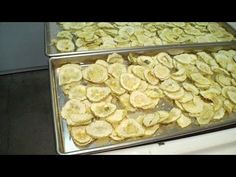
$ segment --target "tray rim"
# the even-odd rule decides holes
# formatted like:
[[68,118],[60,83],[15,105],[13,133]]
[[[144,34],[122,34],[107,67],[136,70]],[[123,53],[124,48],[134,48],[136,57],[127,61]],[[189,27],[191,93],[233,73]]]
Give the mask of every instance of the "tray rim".
[[[57,115],[58,109],[57,103],[56,90],[54,87],[55,83],[55,79],[53,73],[53,68],[52,66],[53,60],[57,60],[75,57],[86,56],[106,55],[112,53],[114,51],[108,51],[104,52],[101,52],[81,54],[74,55],[64,56],[51,57],[49,61],[50,86],[51,90],[51,94],[53,113],[54,128],[56,140],[56,149],[58,154],[63,155],[69,155],[95,153],[104,152],[110,150],[114,150],[121,149],[129,147],[134,147],[139,145],[143,145],[151,143],[155,143],[168,141],[172,139],[178,139],[183,138],[186,136],[194,136],[197,134],[204,134],[208,131],[213,132],[217,131],[216,129],[222,128],[223,130],[228,129],[227,127],[232,125],[236,126],[236,121],[234,120],[217,125],[213,125],[210,127],[200,127],[195,130],[184,132],[179,132],[173,135],[170,135],[166,137],[152,137],[147,139],[143,139],[132,141],[124,142],[107,146],[103,146],[90,149],[81,150],[75,151],[65,152],[61,149],[63,149],[62,137],[59,136],[63,133],[59,132],[58,125],[62,122],[57,120],[58,119]],[[177,45],[173,48],[172,46],[165,46],[157,47],[155,46],[147,48],[142,48],[138,50],[136,49],[119,50],[118,53],[137,52],[142,52],[156,50],[187,49],[185,48],[200,49],[209,49],[209,46],[205,46],[200,45],[195,43],[195,47],[187,46],[183,46]],[[233,45],[229,44],[223,46],[219,44],[213,45],[216,47],[229,47],[231,46],[236,47],[236,42],[235,41]]]
[[[51,57],[64,56],[81,54],[102,52],[109,51],[114,51],[134,49],[146,48],[153,47],[157,47],[166,46],[170,47],[179,46],[187,46],[191,47],[195,45],[196,44],[198,44],[202,46],[208,45],[208,46],[233,44],[235,43],[235,41],[217,42],[196,43],[184,44],[177,44],[159,45],[151,46],[133,47],[122,48],[104,49],[80,51],[69,52],[55,53],[50,53],[49,50],[49,40],[50,40],[48,31],[49,29],[49,23],[52,23],[50,22],[45,22],[44,25],[44,41],[45,49],[44,51],[46,56]],[[236,29],[234,29],[231,25],[226,22],[216,22],[219,23],[232,34],[236,37]]]

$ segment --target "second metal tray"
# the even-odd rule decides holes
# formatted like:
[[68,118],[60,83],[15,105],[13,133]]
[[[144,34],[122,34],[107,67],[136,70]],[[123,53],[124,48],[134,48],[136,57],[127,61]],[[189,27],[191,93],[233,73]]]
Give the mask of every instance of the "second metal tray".
[[[204,126],[200,126],[193,124],[186,128],[182,129],[174,124],[167,125],[160,129],[159,133],[154,137],[134,140],[112,144],[94,145],[90,146],[87,148],[80,148],[75,145],[72,140],[69,133],[66,122],[60,115],[60,111],[65,102],[67,98],[63,94],[58,84],[58,68],[64,64],[69,63],[76,63],[84,65],[87,65],[92,63],[98,59],[105,59],[108,55],[112,53],[111,51],[101,53],[97,53],[83,54],[70,56],[60,57],[56,57],[50,58],[49,64],[50,74],[51,91],[52,101],[54,120],[57,148],[57,152],[60,154],[88,154],[105,151],[134,146],[157,142],[162,142],[174,138],[180,138],[186,136],[196,135],[198,133],[202,133],[206,132],[213,131],[219,128],[225,128],[230,125],[236,125],[236,118],[235,113],[230,114],[229,116],[219,121],[214,121],[209,124]],[[190,52],[194,53],[199,51],[214,52],[223,49],[232,49],[236,50],[236,44],[234,45],[221,46],[217,45],[213,46],[207,46],[205,47],[198,45],[193,46],[195,47],[175,46],[174,48],[166,46],[148,48],[144,48],[137,50],[136,49],[122,50],[117,51],[117,53],[122,55],[125,57],[131,52],[133,53],[149,55],[156,54],[160,52],[166,52],[171,55],[175,55],[184,52]]]

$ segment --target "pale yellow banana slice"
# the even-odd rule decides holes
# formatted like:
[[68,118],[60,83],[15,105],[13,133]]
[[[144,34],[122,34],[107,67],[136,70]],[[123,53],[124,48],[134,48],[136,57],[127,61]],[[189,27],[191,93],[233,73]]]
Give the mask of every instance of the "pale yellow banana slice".
[[75,50],[75,47],[73,42],[69,39],[60,39],[62,40],[58,40],[56,43],[56,48],[61,52],[71,52]]
[[156,131],[161,127],[159,126],[161,125],[158,124],[154,125],[155,126],[145,128],[145,129],[144,135],[146,136],[150,136],[156,133]]
[[85,146],[89,144],[93,141],[93,138],[91,137],[86,133],[85,126],[81,126],[77,127],[72,127],[71,130],[71,134],[74,141],[77,145],[81,146]]
[[120,102],[124,109],[126,109],[128,111],[132,112],[136,111],[136,108],[131,105],[130,100],[130,95],[127,93],[124,94],[119,97]]
[[158,123],[162,123],[164,121],[168,119],[169,115],[170,114],[166,111],[164,111],[160,110],[162,111],[158,111],[154,114],[158,114],[160,119],[159,119]]
[[175,81],[171,79],[168,79],[164,81],[160,84],[160,88],[165,91],[170,92],[176,92],[180,90],[180,88],[179,84]]
[[110,135],[111,135],[113,129],[111,125],[107,122],[102,120],[98,120],[91,123],[91,124],[86,127],[86,130],[87,134],[94,138],[104,138],[109,136]]
[[119,80],[114,78],[109,78],[109,79],[105,81],[105,83],[112,91],[113,92],[118,95],[121,95],[125,93],[125,89],[121,87]]
[[135,65],[130,69],[132,69],[132,73],[137,77],[143,80],[146,80],[144,76],[144,71],[147,69],[143,66]]
[[230,91],[228,91],[227,94],[231,102],[232,101],[235,105],[236,103],[236,92]]
[[134,74],[122,73],[120,76],[120,82],[122,87],[129,91],[132,91],[138,88],[140,84],[141,80],[133,75]]
[[178,102],[183,103],[185,103],[189,101],[193,100],[193,94],[190,92],[185,92],[183,97],[179,99],[178,98]]
[[174,60],[175,59],[179,62],[183,64],[193,64],[196,59],[191,55],[189,54],[182,54],[174,56]]
[[191,123],[191,119],[190,118],[185,116],[183,113],[177,121],[177,124],[182,128],[184,128],[190,125]]
[[169,111],[169,115],[168,118],[161,122],[164,124],[168,124],[173,122],[179,119],[182,113],[182,111],[180,109],[176,108],[172,108],[170,112]]
[[117,141],[121,141],[125,139],[125,138],[118,136],[118,135],[115,130],[113,130],[111,135],[110,136],[111,139]]
[[123,63],[124,61],[123,57],[120,55],[116,53],[112,53],[114,54],[108,55],[107,62],[112,64],[113,63]]
[[96,60],[95,64],[101,65],[102,66],[106,68],[108,68],[109,65],[110,64],[103,60],[98,59],[100,60]]
[[228,71],[224,69],[217,66],[212,66],[211,69],[214,73],[224,74],[229,76],[230,74]]
[[222,86],[230,86],[231,84],[231,78],[226,76],[222,74],[218,74],[215,76],[215,80]]
[[112,75],[114,77],[118,79],[119,79],[119,78],[122,73],[126,73],[127,71],[126,66],[123,64],[119,63],[115,63],[108,66],[108,73]]
[[236,92],[236,87],[232,86],[226,86],[222,88],[222,95],[226,98],[228,98],[228,96],[227,92],[229,91]]
[[127,115],[127,111],[122,109],[119,109],[117,110],[112,114],[106,118],[106,122],[107,121],[112,124],[116,124],[123,120],[126,116]]
[[197,83],[200,84],[205,85],[207,85],[211,84],[209,80],[201,74],[199,73],[194,73],[190,75],[191,79]]
[[155,77],[151,70],[147,69],[144,71],[144,76],[148,83],[152,85],[157,85],[159,83],[159,79]]
[[94,114],[95,116],[103,118],[104,117],[106,117],[110,115],[114,112],[115,112],[116,108],[116,105],[115,105],[111,103],[102,102],[98,103],[92,103],[91,106],[91,110]]
[[180,109],[183,111],[185,111],[183,107],[179,101],[178,100],[174,100],[175,105]]
[[90,81],[94,83],[102,83],[108,79],[108,73],[106,68],[100,65],[96,64],[91,64],[93,65],[90,65],[86,68],[84,69],[82,73],[83,73],[83,78],[86,80]]
[[234,104],[230,101],[228,100],[224,100],[223,104],[223,108],[229,113],[231,113],[232,112],[234,108]]
[[155,56],[155,57],[158,62],[171,69],[173,68],[172,58],[167,53],[163,52],[160,53]]
[[176,100],[176,99],[180,99],[184,97],[185,92],[183,88],[179,88],[181,89],[175,92],[170,92],[164,91],[165,95],[171,99]]
[[186,80],[187,78],[186,74],[185,74],[181,76],[176,76],[172,75],[171,78],[176,81],[182,82]]
[[157,103],[158,104],[160,99],[158,98],[151,98],[151,103],[148,105],[143,106],[142,109],[146,110],[147,109],[153,109],[157,107]]
[[144,92],[148,87],[148,83],[145,81],[141,80],[140,83],[139,87],[136,89],[136,90]]
[[90,113],[83,113],[81,114],[71,114],[70,118],[71,122],[72,123],[68,125],[84,125],[90,123],[94,116]]
[[160,119],[159,114],[157,114],[151,113],[153,114],[148,114],[144,116],[143,120],[143,124],[145,127],[149,127],[153,126],[157,124],[159,120]]
[[102,100],[108,96],[111,92],[111,89],[107,87],[103,87],[91,86],[93,87],[88,87],[87,90],[87,96],[90,101],[94,102],[98,102]]
[[201,114],[197,117],[196,117],[199,124],[202,125],[208,124],[212,119],[214,115],[214,113],[213,106],[210,104],[204,103],[203,106],[202,112],[199,113]]
[[183,108],[188,112],[191,113],[200,113],[203,109],[203,103],[201,99],[199,98],[201,97],[195,96],[194,96],[193,100],[190,101],[185,103],[182,103]]
[[155,66],[153,70],[154,75],[159,79],[162,80],[168,79],[170,76],[170,70],[166,67],[162,65],[159,64]]
[[131,105],[138,108],[142,108],[144,106],[150,105],[152,102],[151,98],[150,98],[144,93],[140,91],[133,91],[130,96],[130,101]]
[[185,82],[183,84],[184,89],[191,92],[195,95],[198,95],[199,93],[199,91],[197,87],[196,87],[192,84]]
[[214,114],[213,120],[214,119],[218,120],[223,118],[225,114],[225,110],[222,106],[219,110],[218,108],[218,112],[217,110]]
[[80,84],[74,86],[68,91],[69,99],[73,99],[84,100],[86,99],[86,95],[87,91],[86,90],[86,86],[82,85],[78,85]]
[[137,59],[137,63],[142,66],[146,66],[150,68],[153,68],[155,65],[154,59],[152,57],[148,56],[138,56]]
[[206,74],[212,75],[214,73],[210,70],[212,69],[205,63],[200,61],[196,61],[196,65],[198,69],[202,72]]

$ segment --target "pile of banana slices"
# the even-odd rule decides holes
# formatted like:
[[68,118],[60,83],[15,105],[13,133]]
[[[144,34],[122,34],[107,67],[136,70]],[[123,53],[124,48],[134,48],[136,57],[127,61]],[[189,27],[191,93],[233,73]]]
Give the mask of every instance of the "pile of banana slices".
[[[62,22],[58,24],[61,29],[57,34],[55,39],[51,41],[52,45],[55,46],[58,52],[69,52],[102,49],[122,48],[133,47],[150,46],[159,45],[174,44],[197,43],[231,41],[235,40],[234,36],[218,23],[212,22],[165,22],[140,22],[136,23],[118,22],[100,22],[96,23],[92,22]],[[166,63],[164,61],[162,64]]]
[[[116,53],[109,55],[104,59],[98,59],[95,63],[85,66],[77,64],[66,64],[58,68],[58,82],[62,89],[68,100],[61,110],[61,115],[67,122],[70,129],[71,135],[76,145],[81,146],[86,146],[97,140],[106,138],[118,142],[136,138],[155,136],[158,129],[172,123],[177,125],[181,128],[185,128],[192,124],[205,125],[209,123],[226,117],[225,115],[236,111],[236,50],[218,50],[220,51],[209,53],[203,51],[199,51],[195,53],[184,53],[176,55],[171,55],[165,52],[149,55],[130,53],[126,58]],[[161,106],[161,102],[171,103],[166,109]]]

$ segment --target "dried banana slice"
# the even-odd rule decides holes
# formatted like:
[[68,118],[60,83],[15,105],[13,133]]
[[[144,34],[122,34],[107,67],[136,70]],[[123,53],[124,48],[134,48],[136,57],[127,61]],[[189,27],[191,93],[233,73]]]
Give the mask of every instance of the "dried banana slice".
[[82,101],[81,101],[84,105],[85,103],[86,113],[92,113],[90,108],[92,103],[88,100],[87,99]]
[[175,81],[171,79],[168,79],[164,81],[160,84],[160,88],[165,91],[170,92],[176,92],[180,90],[180,88],[179,84]]
[[158,104],[160,99],[158,98],[151,98],[151,103],[148,105],[143,106],[142,109],[154,109],[157,105]]
[[169,113],[166,111],[158,111],[154,114],[158,114],[160,119],[159,119],[158,123],[161,123],[169,118]]
[[115,130],[113,130],[111,135],[110,136],[111,139],[117,141],[121,141],[125,139],[126,138],[120,137],[119,137]]
[[89,144],[93,141],[93,138],[92,138],[86,133],[85,126],[81,126],[77,127],[72,127],[71,130],[71,134],[74,141],[77,145],[81,146],[85,146]]
[[75,50],[75,47],[73,42],[69,39],[60,39],[62,40],[58,40],[56,43],[56,48],[61,52],[70,52]]
[[197,87],[196,87],[192,84],[185,82],[183,84],[184,89],[188,91],[189,91],[195,95],[198,95],[199,93],[199,91]]
[[133,119],[125,119],[125,121],[124,119],[116,129],[116,131],[118,135],[119,136],[125,138],[129,138],[143,136],[145,132],[145,130],[138,122]]
[[167,53],[163,52],[160,53],[155,56],[155,57],[158,62],[171,69],[173,68],[172,58]]
[[159,79],[162,80],[168,79],[170,76],[170,70],[166,67],[159,64],[155,66],[153,70],[154,75]]
[[145,81],[141,80],[140,83],[139,87],[136,89],[139,91],[143,91],[144,92],[148,87],[148,83]]
[[222,88],[222,95],[226,98],[228,98],[228,96],[227,92],[230,91],[236,93],[236,87],[232,86],[226,86]]
[[218,74],[215,76],[215,80],[222,86],[230,86],[231,84],[231,78],[226,76],[222,74]]
[[[214,61],[214,60],[208,53],[204,52],[198,52],[197,55],[200,59],[202,59],[205,63],[210,64],[210,61]],[[217,64],[216,65],[217,67]]]
[[111,115],[106,118],[106,122],[107,121],[112,124],[116,124],[123,120],[126,116],[127,115],[127,111],[125,110],[119,109],[117,110]]
[[172,75],[171,77],[173,80],[181,82],[185,81],[187,77],[185,73],[184,75],[180,76],[176,76]]
[[113,77],[118,78],[119,78],[122,73],[126,73],[127,71],[126,66],[123,64],[119,63],[115,63],[108,66],[108,73],[112,75]]
[[231,101],[236,104],[236,92],[230,91],[228,91],[227,94],[230,100]]
[[112,64],[115,63],[123,63],[124,61],[123,57],[120,55],[116,53],[112,53],[114,54],[108,55],[107,62]]
[[191,119],[190,118],[185,116],[185,115],[182,114],[178,120],[177,119],[177,124],[182,128],[184,128],[190,125],[191,123]]
[[132,112],[136,111],[136,108],[131,105],[130,100],[130,95],[127,93],[124,94],[119,97],[119,99],[121,104],[124,108],[125,109],[128,111]]
[[146,136],[150,136],[156,133],[157,129],[158,130],[160,126],[161,125],[157,124],[151,127],[146,128],[144,134]]
[[146,80],[144,76],[144,71],[147,69],[143,66],[135,65],[132,67],[132,73],[137,77],[143,80]]
[[94,138],[104,138],[109,136],[110,135],[111,135],[113,129],[111,125],[107,122],[102,120],[98,120],[91,123],[91,124],[86,127],[86,130],[87,134]]
[[193,100],[190,101],[185,103],[182,103],[182,106],[187,112],[192,113],[200,113],[203,109],[203,101],[199,98],[201,97],[195,96],[194,96]]
[[68,91],[69,99],[73,99],[84,100],[86,99],[86,92],[87,94],[86,86],[82,85],[78,85],[80,84],[74,86]]
[[208,124],[212,119],[214,115],[214,113],[213,106],[209,104],[205,103],[204,103],[202,111],[198,117],[196,117],[199,124],[202,125]]
[[87,96],[90,101],[94,102],[98,102],[105,98],[111,93],[111,89],[107,87],[103,87],[91,86],[93,87],[88,87],[87,90]]
[[160,119],[159,114],[157,114],[151,113],[153,114],[148,114],[144,116],[143,121],[143,125],[146,127],[151,127],[157,124],[159,120]]
[[180,109],[184,111],[185,111],[183,107],[179,101],[178,100],[174,100],[175,105]]
[[190,92],[185,92],[183,97],[179,99],[178,98],[178,102],[183,103],[189,102],[189,101],[193,100],[193,94]]
[[57,38],[66,39],[72,40],[71,39],[73,38],[73,34],[72,36],[71,32],[67,31],[61,31],[57,33]]
[[216,73],[223,74],[230,76],[230,73],[226,70],[217,66],[213,66],[212,65],[211,70]]
[[168,124],[173,122],[179,119],[182,114],[182,111],[180,109],[176,108],[172,108],[170,112],[169,111],[169,115],[168,118],[161,122],[164,124]]
[[78,114],[82,114],[86,112],[86,110],[85,103],[84,105],[81,101],[73,99],[68,101],[67,101],[65,105],[64,105],[62,109],[61,114],[64,119],[70,119],[72,115],[76,114],[76,115]]
[[96,60],[95,64],[101,65],[102,66],[106,68],[108,68],[109,65],[106,61],[102,60]]
[[138,88],[140,84],[141,80],[133,75],[134,74],[122,73],[120,76],[120,82],[122,87],[129,91],[132,91]]
[[89,124],[93,118],[94,116],[90,113],[83,113],[81,114],[71,114],[70,118],[71,122],[70,121],[69,125],[82,125]]
[[194,55],[187,54],[182,54],[174,56],[174,60],[175,59],[182,64],[194,64],[194,63],[196,59],[196,58],[192,56]]
[[157,98],[161,98],[163,94],[163,93],[160,89],[156,88],[158,89],[149,89],[145,91],[145,94],[149,97],[154,99]]
[[78,85],[82,85],[80,83],[80,81],[76,82],[72,82],[68,84],[62,85],[61,87],[64,94],[69,94],[67,93],[71,90],[70,89]]
[[108,79],[108,75],[107,70],[106,68],[100,65],[96,64],[91,64],[93,65],[90,65],[86,68],[84,69],[82,73],[83,73],[83,78],[86,80],[90,81],[94,83],[102,83],[106,80]]
[[165,95],[171,99],[175,99],[174,100],[183,98],[183,97],[185,93],[184,89],[183,88],[179,88],[181,89],[175,92],[170,92],[164,91]]
[[147,95],[140,91],[133,91],[130,96],[130,101],[131,105],[138,108],[142,108],[144,106],[150,105],[152,102],[151,97],[150,99]]
[[125,93],[125,89],[121,87],[119,80],[114,78],[109,78],[109,79],[105,81],[105,83],[112,91],[113,92],[118,95],[121,95]]
[[206,74],[212,75],[214,73],[210,70],[212,69],[205,63],[200,61],[196,61],[196,65],[198,69],[202,72]]
[[172,76],[183,76],[184,75],[186,71],[184,67],[180,68],[177,72],[173,73],[172,72]]
[[91,110],[94,114],[95,116],[103,118],[104,117],[106,117],[112,114],[116,109],[116,105],[115,105],[111,103],[102,102],[98,103],[92,103],[91,106]]
[[218,120],[223,118],[225,114],[225,110],[222,106],[218,111],[215,112],[213,119],[214,119]]
[[138,56],[137,59],[137,63],[142,66],[146,66],[150,68],[153,68],[155,65],[154,59],[152,57],[148,56]]
[[231,113],[233,111],[234,105],[231,101],[227,100],[224,100],[223,104],[223,108],[229,113]]
[[79,65],[75,64],[66,64],[59,68],[58,78],[59,76],[59,85],[70,84],[68,83],[76,82],[80,81],[82,79],[82,75],[81,68]]
[[197,83],[199,84],[206,85],[210,85],[211,83],[208,79],[199,73],[194,73],[190,75],[191,79]]
[[144,71],[144,76],[148,83],[152,85],[157,85],[159,83],[159,79],[154,76],[151,70],[147,69]]

